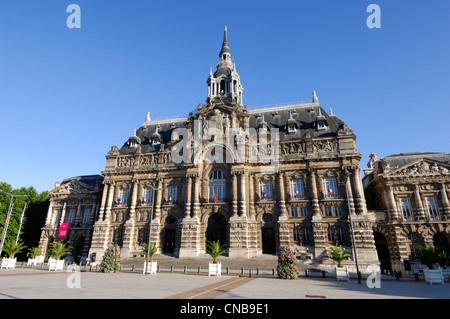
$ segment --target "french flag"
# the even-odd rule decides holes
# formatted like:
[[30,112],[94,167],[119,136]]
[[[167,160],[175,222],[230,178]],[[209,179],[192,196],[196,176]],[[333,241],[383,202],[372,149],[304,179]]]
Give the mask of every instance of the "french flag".
[[144,204],[146,202],[145,195],[142,199],[142,204]]
[[214,193],[214,202],[217,202],[217,197]]
[[329,193],[329,195],[332,196],[333,194],[332,190],[330,188]]
[[266,198],[267,196],[265,191],[263,191],[262,194],[262,199]]
[[171,197],[172,196],[168,195],[167,202],[171,202]]
[[295,197],[299,197],[299,193],[297,189],[294,189],[294,195]]
[[121,199],[120,196],[117,200],[117,203],[120,204],[121,203]]

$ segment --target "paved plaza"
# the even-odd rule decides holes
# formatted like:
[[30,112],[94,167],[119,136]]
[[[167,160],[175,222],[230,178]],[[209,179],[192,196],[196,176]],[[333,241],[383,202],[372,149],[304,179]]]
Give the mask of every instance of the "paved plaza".
[[0,299],[193,299],[327,299],[404,299],[417,298],[450,299],[450,283],[428,285],[422,280],[416,281],[412,278],[403,278],[397,281],[395,278],[382,276],[380,283],[380,288],[369,288],[364,276],[360,285],[356,278],[351,278],[349,282],[336,281],[334,277],[311,276],[301,277],[297,280],[283,280],[271,275],[253,276],[233,274],[217,277],[208,275],[204,273],[189,273],[164,271],[150,275],[144,275],[139,271],[124,271],[116,273],[106,274],[97,271],[51,272],[44,268],[0,269]]

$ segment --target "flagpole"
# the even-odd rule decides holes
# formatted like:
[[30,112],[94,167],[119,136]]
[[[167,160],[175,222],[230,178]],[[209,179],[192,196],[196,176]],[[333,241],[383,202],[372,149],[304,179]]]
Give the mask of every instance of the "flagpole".
[[19,238],[20,232],[22,225],[24,215],[26,208],[27,204],[26,202],[21,216],[21,217],[19,229],[17,235],[16,242],[16,246]]
[[2,252],[2,251],[6,236],[7,230],[9,223],[10,218],[12,213],[12,210],[14,205],[13,201],[14,197],[26,197],[29,195],[17,195],[8,193],[0,189],[0,192],[4,193],[10,196],[11,198],[10,202],[9,209],[3,230],[2,238],[0,244],[0,257]]

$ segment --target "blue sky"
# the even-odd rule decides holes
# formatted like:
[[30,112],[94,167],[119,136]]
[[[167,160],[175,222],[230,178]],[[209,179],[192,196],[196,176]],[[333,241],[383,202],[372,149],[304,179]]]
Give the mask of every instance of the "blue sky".
[[[218,61],[225,24],[228,28],[228,40],[244,90],[243,102],[250,107],[310,100],[315,89],[321,105],[326,111],[330,109],[356,133],[358,151],[363,155],[361,166],[365,168],[371,152],[378,152],[380,157],[403,152],[449,152],[450,50],[450,1],[429,1],[407,0],[385,1],[372,0],[320,1],[216,1],[70,0],[1,0],[0,8],[0,178],[15,188],[33,186],[39,191],[52,189],[55,182],[72,176],[98,174],[105,168],[105,155],[113,145],[121,146],[144,121],[148,111],[153,119],[184,117],[207,98],[206,79]],[[73,2],[81,7],[81,29],[68,29],[66,7]],[[373,2],[381,7],[381,29],[368,29],[366,7]]]

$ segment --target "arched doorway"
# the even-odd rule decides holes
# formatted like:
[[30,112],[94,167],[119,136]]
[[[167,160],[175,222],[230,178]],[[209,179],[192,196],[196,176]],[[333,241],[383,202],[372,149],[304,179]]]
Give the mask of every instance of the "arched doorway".
[[83,252],[83,250],[85,242],[85,237],[83,236],[79,236],[74,243],[74,247],[73,247],[71,252],[75,263],[80,263]]
[[219,213],[215,213],[210,216],[208,220],[207,232],[206,237],[207,241],[215,241],[219,240],[220,244],[223,245],[227,244],[227,224],[225,216]]
[[176,218],[173,216],[169,216],[166,221],[166,224],[164,232],[164,245],[163,249],[164,253],[174,253],[175,248],[176,230]]
[[449,255],[450,251],[450,247],[449,240],[445,234],[440,232],[438,233],[436,233],[433,237],[433,244],[436,251],[443,252],[447,252]]
[[275,220],[274,215],[270,214],[264,214],[263,217],[263,226],[261,229],[262,251],[263,254],[275,254],[276,252],[275,231],[274,222]]
[[376,232],[374,232],[374,239],[379,261],[380,261],[380,266],[382,273],[384,273],[388,270],[391,270],[391,260],[387,241],[385,237],[382,233]]

